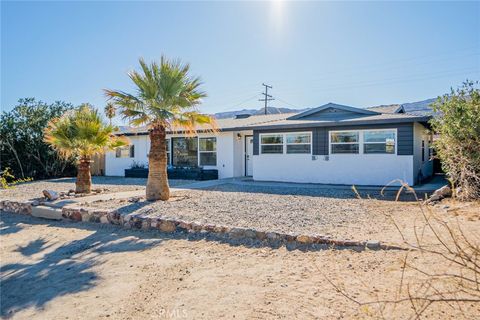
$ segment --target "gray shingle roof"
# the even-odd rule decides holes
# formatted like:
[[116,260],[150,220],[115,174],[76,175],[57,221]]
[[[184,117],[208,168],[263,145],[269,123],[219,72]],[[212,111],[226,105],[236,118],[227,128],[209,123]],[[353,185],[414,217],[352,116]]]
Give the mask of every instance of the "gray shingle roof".
[[[259,129],[311,127],[322,126],[351,125],[375,124],[384,123],[419,122],[425,122],[429,120],[429,117],[403,113],[398,113],[400,105],[391,105],[387,106],[378,106],[360,110],[364,111],[368,110],[374,112],[361,112],[359,117],[333,120],[303,119],[296,116],[304,113],[291,113],[258,115],[254,115],[244,118],[235,118],[217,119],[218,128],[222,131],[230,131]],[[134,135],[139,134],[145,134],[149,131],[147,127],[140,127],[136,128],[128,127],[120,127],[120,134]],[[208,130],[208,127],[198,126],[197,131]],[[342,106],[342,108],[357,109],[357,108]]]
[[[220,129],[226,131],[231,131],[236,129],[240,129],[247,128],[252,126],[261,125],[265,125],[269,123],[274,121],[283,120],[290,116],[297,114],[295,113],[284,113],[282,114],[253,115],[246,118],[235,118],[217,119],[217,124]],[[119,132],[121,134],[127,134],[131,135],[140,134],[144,134],[148,132],[148,127],[141,127],[133,128],[135,127],[121,126]],[[202,130],[208,129],[208,127],[198,126],[197,130]]]
[[406,114],[392,113],[394,114],[384,113],[382,114],[368,115],[361,117],[344,119],[331,121],[327,120],[304,120],[300,119],[296,120],[283,120],[273,121],[265,124],[255,125],[255,129],[260,129],[285,128],[316,127],[327,126],[365,125],[369,124],[392,123],[415,122],[424,122],[429,121],[430,117],[421,116]]
[[402,106],[398,104],[394,104],[390,105],[383,105],[365,108],[368,110],[374,111],[382,113],[399,113],[400,111],[404,111]]

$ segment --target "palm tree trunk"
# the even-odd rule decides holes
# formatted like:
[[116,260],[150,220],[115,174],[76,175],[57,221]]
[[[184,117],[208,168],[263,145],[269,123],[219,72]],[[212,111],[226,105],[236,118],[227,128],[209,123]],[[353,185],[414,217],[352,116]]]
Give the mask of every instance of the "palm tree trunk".
[[76,193],[90,193],[91,191],[91,184],[92,184],[91,180],[90,163],[92,162],[90,158],[88,157],[84,157],[82,158],[81,158],[78,166],[78,170],[76,182]]
[[149,171],[146,189],[146,199],[150,201],[161,200],[169,200],[170,195],[167,172],[166,134],[165,126],[155,126],[149,133],[151,144],[149,155]]

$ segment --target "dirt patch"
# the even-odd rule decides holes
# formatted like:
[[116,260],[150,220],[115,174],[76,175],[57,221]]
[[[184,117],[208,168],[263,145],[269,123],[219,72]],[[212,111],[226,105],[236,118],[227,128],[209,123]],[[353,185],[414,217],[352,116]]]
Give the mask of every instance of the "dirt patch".
[[[1,315],[15,319],[141,319],[187,318],[204,319],[233,318],[237,319],[294,318],[341,318],[352,319],[373,317],[375,306],[359,307],[332,288],[331,281],[344,288],[357,299],[364,301],[392,298],[401,277],[401,260],[405,253],[397,251],[377,251],[325,250],[314,252],[289,251],[285,249],[253,248],[203,241],[189,241],[179,238],[172,238],[156,233],[127,231],[108,226],[46,221],[24,216],[1,213],[1,268],[2,274]],[[480,311],[480,306],[471,304],[462,315],[445,306],[438,305],[426,314],[429,318],[456,319],[474,319]],[[431,256],[417,256],[429,270],[449,267]],[[399,307],[395,311],[387,310],[386,318],[403,318],[409,307]],[[406,278],[421,281],[408,272]]]

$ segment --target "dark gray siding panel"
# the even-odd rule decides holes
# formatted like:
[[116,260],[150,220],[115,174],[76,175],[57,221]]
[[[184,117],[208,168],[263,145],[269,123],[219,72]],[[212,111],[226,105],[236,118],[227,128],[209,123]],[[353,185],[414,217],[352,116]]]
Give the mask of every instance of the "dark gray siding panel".
[[359,114],[355,112],[348,111],[331,108],[327,108],[327,109],[321,111],[304,117],[302,117],[302,119],[309,120],[321,120],[325,121],[326,120],[335,121],[349,119],[353,119],[358,118],[365,117],[365,114]]
[[258,131],[254,131],[253,140],[253,155],[259,155],[259,133]]
[[413,124],[405,124],[397,127],[398,131],[398,149],[397,154],[402,155],[413,155],[413,144],[414,140],[413,129]]
[[254,130],[254,145],[253,149],[254,155],[259,155],[259,133],[295,132],[302,131],[312,131],[312,139],[313,155],[329,155],[328,141],[329,131],[332,130],[378,129],[396,128],[398,132],[398,146],[397,155],[413,155],[413,123],[400,123],[398,124],[380,124],[374,125],[352,126],[319,127],[312,128],[292,129],[261,130]]
[[313,154],[316,155],[327,155],[328,153],[328,132],[327,128],[323,127],[318,127],[320,128],[314,128],[313,131]]

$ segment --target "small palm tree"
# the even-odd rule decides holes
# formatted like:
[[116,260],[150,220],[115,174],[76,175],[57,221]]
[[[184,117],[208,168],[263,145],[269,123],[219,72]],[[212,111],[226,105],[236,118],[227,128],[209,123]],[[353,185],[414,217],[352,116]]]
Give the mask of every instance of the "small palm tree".
[[217,131],[214,118],[198,113],[195,108],[207,94],[199,90],[201,83],[200,78],[189,76],[189,64],[182,64],[179,60],[171,61],[162,56],[159,64],[154,62],[149,65],[142,59],[139,60],[142,72],[133,71],[129,73],[129,77],[137,87],[137,93],[129,94],[121,91],[105,90],[106,95],[119,109],[124,118],[129,119],[131,124],[135,126],[145,125],[149,126],[149,134],[151,145],[149,156],[149,172],[146,190],[146,198],[151,201],[158,200],[168,200],[170,196],[167,173],[166,130],[181,130],[187,134],[194,135],[199,125],[204,130]]
[[74,157],[78,159],[78,170],[76,182],[76,193],[91,193],[91,180],[90,165],[92,157],[96,154],[103,153],[107,150],[112,150],[117,147],[123,146],[127,144],[126,138],[114,136],[115,127],[104,123],[97,110],[93,109],[89,104],[83,104],[78,108],[68,112],[59,118],[52,120],[44,131],[44,141],[49,144],[62,156],[67,158]]
[[112,103],[107,103],[104,109],[104,112],[107,117],[109,120],[110,125],[112,125],[112,119],[115,117],[116,113],[116,109],[114,104]]

